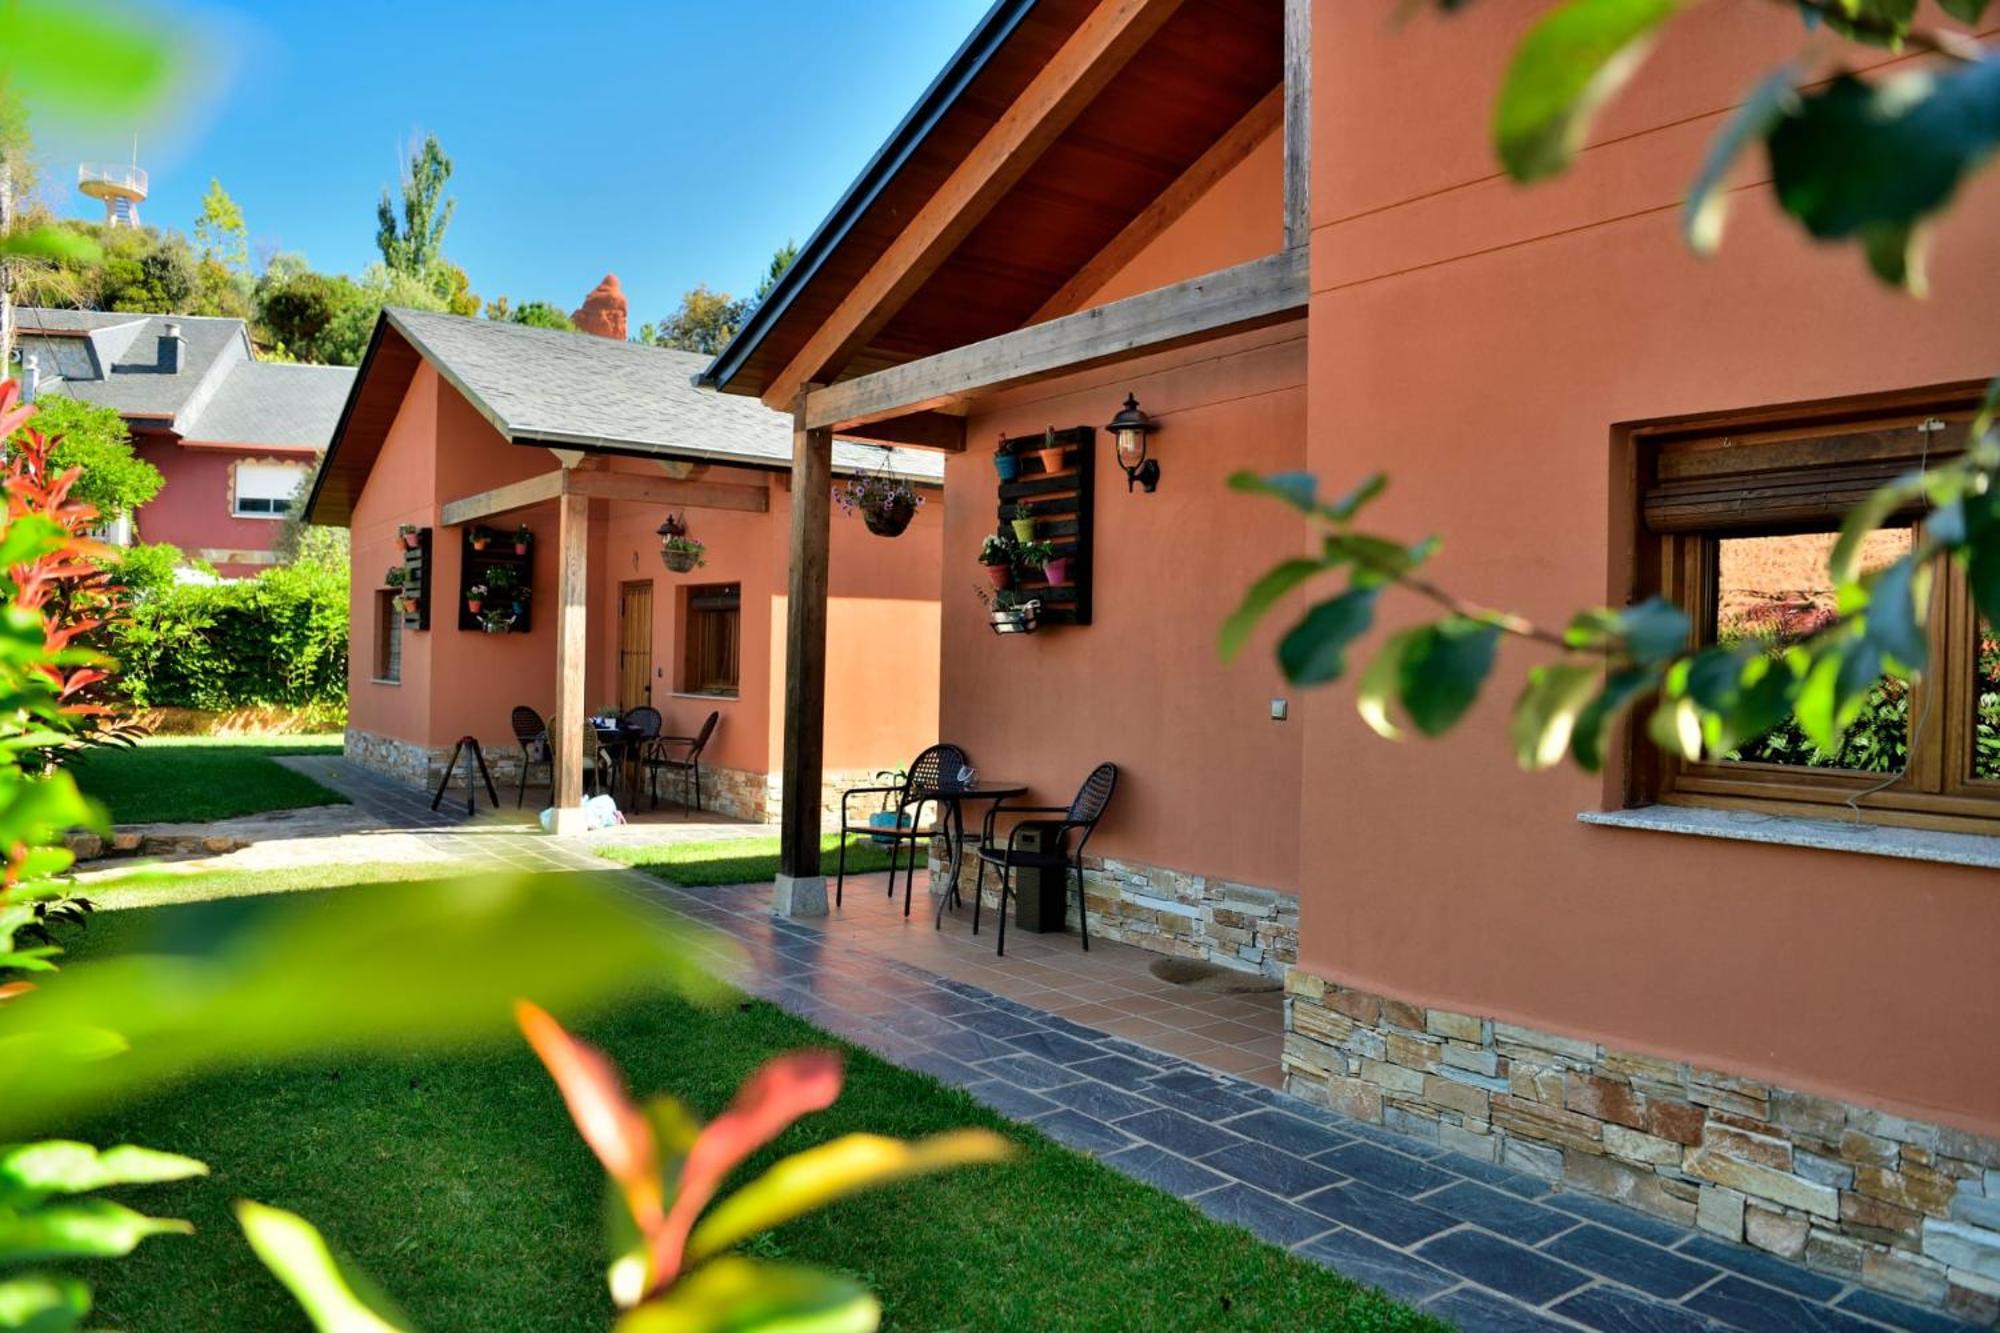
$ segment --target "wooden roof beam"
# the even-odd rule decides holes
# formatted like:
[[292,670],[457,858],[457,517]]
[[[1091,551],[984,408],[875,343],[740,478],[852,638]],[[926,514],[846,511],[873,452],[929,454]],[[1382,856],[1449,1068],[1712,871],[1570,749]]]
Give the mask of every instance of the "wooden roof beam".
[[763,393],[764,402],[781,410],[790,406],[807,383],[837,374],[907,303],[978,224],[1179,7],[1183,0],[1102,0],[934,194]]
[[770,497],[765,487],[673,479],[585,468],[563,468],[448,502],[439,507],[442,526],[461,526],[564,496],[626,501],[656,505],[767,513]]
[[802,424],[807,429],[830,428],[844,432],[860,425],[922,411],[947,410],[964,398],[1299,317],[1308,301],[1307,256],[1301,247],[815,390],[807,397]]
[[1312,55],[1311,30],[1312,0],[1285,0],[1284,53],[1284,215],[1286,247],[1301,248],[1308,244],[1310,230],[1310,181],[1311,159],[1310,128]]

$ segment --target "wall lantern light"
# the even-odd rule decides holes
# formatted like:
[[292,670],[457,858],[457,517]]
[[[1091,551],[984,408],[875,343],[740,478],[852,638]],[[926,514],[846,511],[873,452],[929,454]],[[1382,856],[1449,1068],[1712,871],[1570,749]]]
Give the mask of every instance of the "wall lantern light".
[[705,564],[705,544],[689,535],[684,517],[680,515],[669,515],[656,531],[661,540],[661,555],[663,563],[668,570],[678,573],[687,573]]
[[1135,483],[1142,485],[1147,493],[1155,492],[1160,474],[1159,462],[1148,457],[1148,435],[1157,429],[1156,424],[1138,405],[1134,396],[1128,393],[1125,403],[1106,428],[1114,436],[1117,461],[1128,477],[1128,493]]

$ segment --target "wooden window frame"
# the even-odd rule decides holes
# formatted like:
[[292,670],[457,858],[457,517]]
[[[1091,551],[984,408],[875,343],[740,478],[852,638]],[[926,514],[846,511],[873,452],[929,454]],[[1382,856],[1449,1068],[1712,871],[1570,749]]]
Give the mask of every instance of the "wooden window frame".
[[[375,621],[372,649],[371,682],[396,685],[401,683],[400,667],[402,662],[402,614],[394,606],[395,591],[390,589],[376,589],[373,598]],[[392,638],[395,645],[394,654],[389,650]]]
[[[1634,428],[1629,432],[1635,486],[1637,595],[1659,593],[1689,613],[1699,643],[1714,642],[1718,553],[1722,538],[1836,530],[1841,518],[1866,492],[1922,461],[1940,462],[1962,451],[1982,386],[1950,386],[1941,389],[1852,400],[1816,407],[1691,419]],[[1629,795],[1633,804],[1660,803],[1852,820],[1858,810],[1868,823],[2000,835],[2000,780],[1973,778],[1978,617],[1965,577],[1949,560],[1937,561],[1926,628],[1933,665],[1912,687],[1910,757],[1902,776],[1884,785],[1890,774],[1752,762],[1691,761],[1661,749],[1634,727]],[[1922,438],[1911,428],[1933,418],[1946,427]],[[1921,533],[1922,513],[1899,515]]]
[[[742,636],[741,583],[682,585],[679,601],[681,637],[679,693],[712,698],[740,698],[742,673],[741,650]],[[724,614],[734,617],[728,652],[734,676],[727,689],[710,687],[700,679],[705,673],[696,659],[705,641],[697,621],[701,617]],[[731,602],[726,606],[705,607],[697,604],[705,598]]]

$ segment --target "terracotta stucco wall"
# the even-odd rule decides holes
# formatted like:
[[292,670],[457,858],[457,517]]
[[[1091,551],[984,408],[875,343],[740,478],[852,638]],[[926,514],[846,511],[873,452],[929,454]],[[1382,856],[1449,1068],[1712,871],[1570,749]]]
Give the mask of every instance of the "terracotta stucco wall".
[[[239,461],[272,461],[311,467],[312,455],[294,451],[258,450],[240,451],[183,447],[171,437],[142,433],[135,442],[137,454],[160,470],[164,484],[155,499],[139,509],[135,525],[141,541],[170,542],[192,557],[207,551],[271,551],[279,525],[276,519],[244,518],[232,514],[231,468]],[[231,577],[253,575],[267,565],[223,561],[217,563],[218,572]]]
[[[1797,44],[1796,18],[1752,3],[1702,7],[1681,20],[1566,180],[1524,191],[1497,178],[1486,138],[1490,103],[1512,42],[1539,6],[1516,0],[1394,30],[1372,8],[1324,1],[1316,7],[1309,466],[1334,486],[1385,468],[1396,482],[1372,518],[1395,533],[1446,537],[1437,576],[1469,597],[1550,620],[1619,595],[1612,574],[1623,522],[1610,489],[1613,426],[1654,417],[1820,399],[1988,376],[2000,363],[2000,180],[1981,181],[1937,232],[1928,303],[1889,294],[1871,282],[1852,247],[1816,249],[1774,215],[1761,188],[1741,194],[1722,255],[1704,264],[1678,238],[1678,200],[1724,116],[1760,73]],[[1577,825],[1576,812],[1617,803],[1621,778],[1518,774],[1504,736],[1505,706],[1531,655],[1507,653],[1494,692],[1451,740],[1388,746],[1353,716],[1351,685],[1316,694],[1303,719],[1302,964],[1319,974],[1390,995],[1569,1032],[1993,1133],[2000,1130],[2000,1065],[1983,1035],[2000,1029],[2000,878],[1986,871]]]
[[375,465],[357,498],[350,528],[351,571],[350,616],[349,725],[352,730],[421,743],[428,739],[434,634],[406,630],[402,638],[400,684],[373,681],[377,591],[383,587],[383,572],[404,560],[397,530],[401,524],[430,525],[434,517],[436,496],[434,456],[440,383],[429,365],[419,366]]

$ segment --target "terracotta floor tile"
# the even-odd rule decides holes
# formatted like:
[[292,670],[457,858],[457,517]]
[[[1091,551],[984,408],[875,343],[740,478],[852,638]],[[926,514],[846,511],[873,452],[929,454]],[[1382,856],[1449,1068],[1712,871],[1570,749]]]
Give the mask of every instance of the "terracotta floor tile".
[[1162,1051],[1200,1061],[1205,1053],[1224,1048],[1211,1040],[1185,1030],[1169,1029],[1159,1035],[1149,1039],[1147,1043]]
[[1199,1058],[1201,1063],[1211,1068],[1247,1076],[1259,1070],[1277,1070],[1279,1066],[1278,1058],[1236,1046],[1218,1046],[1203,1052]]
[[1104,1031],[1151,1044],[1155,1037],[1173,1033],[1175,1030],[1152,1020],[1132,1015],[1124,1015],[1103,1023]]

